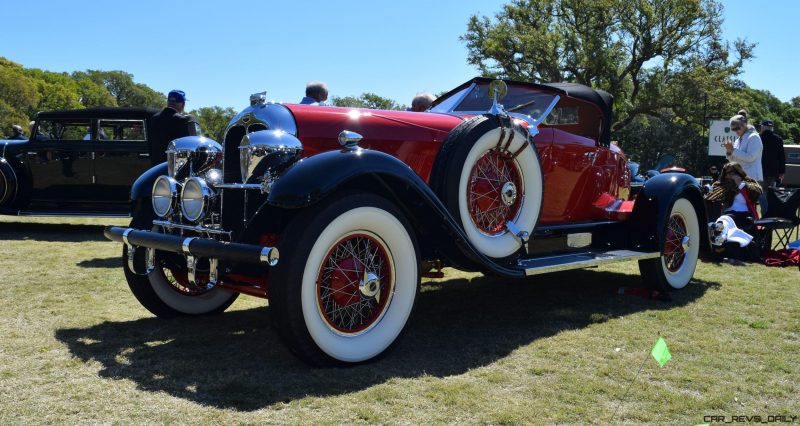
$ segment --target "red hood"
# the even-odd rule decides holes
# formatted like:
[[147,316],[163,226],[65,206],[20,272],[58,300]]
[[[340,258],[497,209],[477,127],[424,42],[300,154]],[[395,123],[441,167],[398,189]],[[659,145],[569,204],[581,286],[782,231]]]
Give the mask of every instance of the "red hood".
[[[378,110],[360,108],[338,107],[325,107],[296,104],[284,104],[294,115],[297,124],[299,136],[311,133],[320,136],[317,132],[332,126],[344,126],[348,130],[360,132],[358,128],[368,132],[372,128],[378,126],[383,133],[388,127],[396,130],[399,124],[403,127],[412,127],[426,134],[435,134],[435,139],[440,142],[453,128],[464,120],[459,117],[436,113],[423,113],[406,111]],[[366,140],[368,135],[362,133]]]
[[442,143],[452,129],[462,122],[463,118],[443,114],[333,107],[316,106],[293,104],[284,104],[294,116],[297,126],[297,137],[304,143],[304,156],[311,156],[321,152],[340,149],[337,138],[339,133],[344,130],[353,131],[363,135],[360,147],[382,151],[396,157],[411,167],[422,178],[427,181],[435,158]]

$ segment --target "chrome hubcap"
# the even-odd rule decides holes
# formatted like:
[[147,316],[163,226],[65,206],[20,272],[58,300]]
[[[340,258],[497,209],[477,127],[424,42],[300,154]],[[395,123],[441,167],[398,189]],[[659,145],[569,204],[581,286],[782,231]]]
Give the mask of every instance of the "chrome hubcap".
[[685,235],[681,241],[681,245],[684,251],[686,251],[689,249],[690,245],[690,239],[688,235],[686,237]]
[[517,196],[517,191],[516,187],[513,182],[506,182],[503,186],[501,192],[502,199],[503,203],[507,206],[512,206],[516,202]]
[[359,284],[359,290],[364,297],[371,298],[375,298],[378,303],[380,303],[380,281],[378,276],[374,273],[365,271],[362,279]]

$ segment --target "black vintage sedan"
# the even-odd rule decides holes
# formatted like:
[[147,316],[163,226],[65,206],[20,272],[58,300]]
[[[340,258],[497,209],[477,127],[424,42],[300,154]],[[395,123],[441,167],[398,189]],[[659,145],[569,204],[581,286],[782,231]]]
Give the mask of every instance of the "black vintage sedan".
[[38,113],[29,140],[16,140],[0,141],[0,214],[19,215],[77,216],[128,216],[130,212],[130,188],[137,177],[150,168],[150,119],[159,110],[146,108],[90,108],[78,110],[64,110]]

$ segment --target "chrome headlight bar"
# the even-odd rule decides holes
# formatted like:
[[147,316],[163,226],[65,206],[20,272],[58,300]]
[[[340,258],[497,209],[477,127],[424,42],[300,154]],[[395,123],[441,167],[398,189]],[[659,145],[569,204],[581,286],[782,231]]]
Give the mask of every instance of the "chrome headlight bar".
[[302,156],[303,146],[299,139],[291,134],[281,130],[263,130],[250,133],[243,137],[239,148],[240,152],[240,171],[243,184],[261,182],[282,172]]

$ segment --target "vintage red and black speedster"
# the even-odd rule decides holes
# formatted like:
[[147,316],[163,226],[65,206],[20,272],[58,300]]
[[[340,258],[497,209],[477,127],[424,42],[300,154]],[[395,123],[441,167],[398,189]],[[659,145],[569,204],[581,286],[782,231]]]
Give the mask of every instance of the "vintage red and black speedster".
[[690,283],[700,251],[709,245],[701,193],[696,181],[687,174],[663,174],[648,180],[633,199],[629,196],[630,176],[626,156],[610,143],[611,96],[578,84],[536,84],[475,78],[439,98],[428,112],[422,113],[268,103],[263,93],[251,96],[251,105],[230,122],[223,144],[201,137],[178,138],[169,145],[168,162],[143,174],[132,189],[134,217],[130,228],[107,228],[106,237],[124,242],[125,274],[133,294],[145,307],[159,317],[214,314],[225,310],[240,293],[268,298],[275,329],[296,354],[311,364],[354,363],[372,359],[389,348],[401,333],[413,308],[421,277],[446,266],[511,278],[591,266],[619,260],[638,260],[645,283],[665,289],[679,289]]

